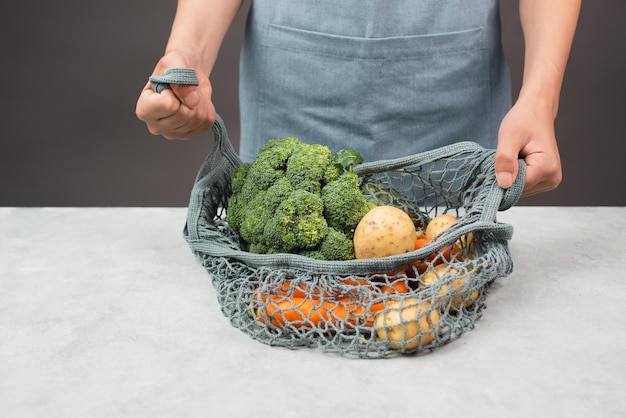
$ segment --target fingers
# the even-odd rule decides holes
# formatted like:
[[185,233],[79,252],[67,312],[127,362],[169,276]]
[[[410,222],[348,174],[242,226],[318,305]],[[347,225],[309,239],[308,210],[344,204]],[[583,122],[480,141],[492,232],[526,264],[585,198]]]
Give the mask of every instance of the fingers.
[[559,185],[562,179],[562,173],[559,155],[557,150],[551,147],[545,148],[540,147],[541,144],[530,142],[526,144],[509,138],[509,140],[501,140],[496,151],[495,164],[496,178],[500,187],[509,188],[515,181],[518,174],[518,159],[523,157],[526,166],[523,191],[521,196],[526,197],[553,190]]
[[545,152],[538,152],[525,156],[526,168],[526,179],[523,192],[521,197],[526,197],[553,190],[558,187],[562,180],[562,170],[560,160],[557,152],[556,155]]
[[149,85],[141,93],[136,106],[136,114],[139,119],[149,124],[161,119],[174,115],[179,109],[181,104],[180,100],[175,96],[173,92],[168,89],[158,93],[154,92]]
[[518,174],[519,158],[523,158],[526,166],[522,198],[555,189],[560,184],[562,177],[561,162],[555,135],[553,117],[549,113],[538,111],[534,108],[532,102],[524,101],[518,101],[504,118],[500,126],[498,137],[498,144],[495,156],[495,168],[497,183],[504,188],[509,188],[515,181]]
[[211,101],[211,87],[207,78],[200,81],[200,86],[172,84],[169,89],[165,89],[159,93],[152,91],[150,83],[145,86],[137,102],[136,109],[136,114],[139,119],[145,122],[150,133],[154,135],[160,135],[168,139],[190,139],[210,128],[215,120],[215,110]]
[[200,95],[198,92],[198,87],[190,85],[171,85],[171,89],[176,96],[183,104],[189,108],[193,108],[199,105],[201,100]]

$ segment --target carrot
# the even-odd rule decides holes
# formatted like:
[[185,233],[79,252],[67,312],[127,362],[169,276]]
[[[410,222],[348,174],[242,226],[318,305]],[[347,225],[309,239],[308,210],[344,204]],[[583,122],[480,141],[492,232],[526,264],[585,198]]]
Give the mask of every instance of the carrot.
[[320,300],[316,298],[308,297],[304,298],[298,297],[287,299],[277,295],[270,294],[265,298],[265,303],[257,308],[257,317],[260,322],[280,327],[290,325],[296,328],[307,327],[320,327],[339,328],[346,325],[352,326],[365,325],[369,322],[365,317],[363,310],[356,304],[350,304],[340,300]]
[[[379,290],[384,294],[402,294],[409,293],[411,290],[407,285],[405,280],[401,279],[397,279],[389,284],[383,284]],[[371,305],[369,309],[370,312],[374,313],[374,314],[383,310],[389,302],[384,303],[380,302]]]
[[302,284],[295,286],[289,281],[284,281],[276,291],[276,294],[287,297],[293,296],[294,297],[299,297],[304,298],[308,296],[317,292],[319,295],[319,291],[314,291],[309,287]]
[[[312,291],[307,286],[302,284],[292,288],[292,283],[284,282],[276,290],[269,294],[261,293],[260,288],[256,288],[256,316],[260,322],[282,328],[288,325],[298,328],[326,327],[333,328],[364,326],[374,326],[374,314],[385,308],[385,303],[375,303],[366,308],[367,300],[363,301],[349,290],[347,294],[333,295],[322,293],[318,290]],[[365,279],[356,278],[341,279],[342,283],[355,286],[367,286],[373,290],[377,289],[384,294],[401,294],[411,292],[404,279],[399,279],[392,282],[375,285]]]
[[[314,295],[318,297],[330,298],[334,297],[330,293],[321,291],[321,290],[309,285],[301,283],[296,286],[288,280],[282,282],[279,287],[275,292],[280,295],[286,296],[305,297],[310,295]],[[349,286],[371,286],[370,282],[365,279],[353,277],[345,278],[339,279],[339,283]]]
[[343,278],[339,280],[341,284],[352,286],[371,286],[371,283],[367,280],[362,278],[356,277],[351,277],[347,278]]
[[[412,264],[418,271],[421,274],[425,273],[429,266],[430,265],[435,265],[451,261],[453,254],[454,246],[450,245],[451,246],[446,246],[435,252],[429,255],[426,259],[418,260],[414,261]],[[430,240],[424,237],[419,237],[415,239],[414,250],[417,250],[422,248],[431,242]]]
[[384,284],[382,285],[381,290],[382,293],[392,294],[397,293],[409,293],[411,289],[407,286],[406,281],[402,279],[394,280],[390,285]]

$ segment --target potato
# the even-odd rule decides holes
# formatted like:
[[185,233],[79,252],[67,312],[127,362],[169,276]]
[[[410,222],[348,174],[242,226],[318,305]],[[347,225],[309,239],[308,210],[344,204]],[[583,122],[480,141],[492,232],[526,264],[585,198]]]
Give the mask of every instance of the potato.
[[[419,278],[424,286],[432,286],[436,284],[443,276],[447,268],[446,264],[439,264],[429,269]],[[438,296],[437,301],[441,300],[443,296],[448,292],[448,285],[444,283],[437,294]]]
[[431,240],[458,221],[458,218],[450,214],[441,214],[434,217],[427,225],[425,233],[426,239]]
[[414,246],[416,234],[416,229],[409,215],[402,210],[396,207],[384,205],[375,207],[368,212],[361,220],[355,229],[354,238],[354,243],[355,257],[358,259],[377,258],[406,253],[414,250]]
[[[458,218],[456,216],[449,214],[440,214],[431,219],[431,220],[428,224],[425,231],[425,236],[427,240],[432,240],[455,223],[458,222]],[[472,234],[470,233],[467,237],[463,236],[458,240],[456,241],[455,245],[457,248],[468,247],[472,240]]]
[[[463,288],[468,277],[466,276],[472,272],[460,274],[458,270],[445,264],[440,264],[429,270],[421,277],[422,283],[427,286],[433,285],[446,274],[456,277],[450,285],[455,294],[460,296],[455,297],[452,302],[451,308],[458,310],[460,309],[462,304],[466,307],[470,306],[478,299],[479,293],[477,289],[471,292],[463,292]],[[448,285],[444,284],[438,293],[439,297],[443,298],[448,291]]]
[[439,329],[440,313],[436,310],[431,310],[431,306],[430,302],[423,302],[420,304],[419,300],[415,298],[407,298],[402,300],[391,302],[387,305],[386,309],[378,314],[375,321],[377,335],[381,339],[388,342],[390,348],[408,350],[423,346],[431,342],[435,337]]

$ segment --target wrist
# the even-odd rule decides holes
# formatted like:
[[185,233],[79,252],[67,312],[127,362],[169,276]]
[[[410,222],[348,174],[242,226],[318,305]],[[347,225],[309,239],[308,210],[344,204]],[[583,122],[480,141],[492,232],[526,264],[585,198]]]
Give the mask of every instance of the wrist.
[[518,97],[518,102],[524,103],[530,106],[537,113],[549,116],[552,120],[556,119],[559,107],[560,89],[551,84],[525,82],[523,84]]
[[207,57],[205,53],[196,46],[178,42],[176,43],[168,44],[165,50],[165,57],[172,56],[176,56],[181,57],[184,62],[186,67],[202,71],[207,75],[209,75],[213,65],[213,61]]

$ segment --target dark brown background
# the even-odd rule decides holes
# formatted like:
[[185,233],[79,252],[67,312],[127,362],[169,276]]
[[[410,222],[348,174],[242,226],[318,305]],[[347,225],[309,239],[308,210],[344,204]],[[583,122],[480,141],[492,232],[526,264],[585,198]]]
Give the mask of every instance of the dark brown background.
[[[136,98],[163,49],[175,9],[175,0],[111,0],[103,3],[68,0],[60,2],[10,2],[5,5],[0,32],[2,65],[0,69],[3,85],[0,103],[0,206],[186,206],[196,171],[210,148],[211,140],[208,134],[187,142],[169,141],[150,135],[134,114]],[[593,0],[584,4],[565,80],[557,129],[564,169],[564,181],[557,190],[520,201],[518,205],[625,205],[623,174],[618,168],[625,165],[624,102],[626,95],[623,78],[626,73],[625,27],[626,3],[622,0]],[[244,9],[229,32],[213,75],[214,101],[235,142],[238,138],[238,116],[236,67],[245,13]],[[523,45],[517,12],[518,2],[502,0],[504,40],[516,92],[520,85]]]

